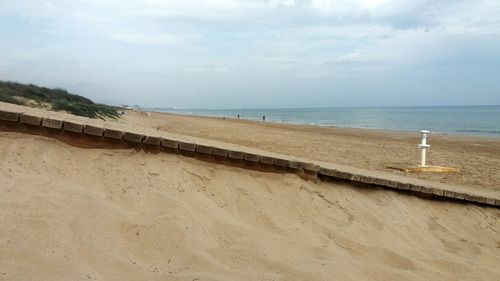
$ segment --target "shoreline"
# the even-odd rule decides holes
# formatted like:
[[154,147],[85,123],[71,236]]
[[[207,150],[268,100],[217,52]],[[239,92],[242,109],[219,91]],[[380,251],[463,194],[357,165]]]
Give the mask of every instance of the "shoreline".
[[294,174],[305,180],[309,180],[315,183],[319,180],[329,182],[343,181],[355,186],[363,185],[406,192],[413,195],[437,199],[471,203],[500,207],[500,199],[493,197],[485,197],[481,194],[454,187],[444,187],[428,181],[411,180],[405,177],[397,176],[386,173],[375,173],[371,171],[349,167],[344,167],[331,163],[310,162],[305,159],[298,159],[285,155],[275,157],[267,153],[257,154],[243,150],[232,150],[222,146],[207,146],[199,143],[185,142],[178,139],[164,138],[157,135],[145,135],[131,131],[121,131],[109,128],[95,126],[69,120],[60,120],[18,112],[0,110],[0,135],[7,137],[12,133],[31,134],[35,138],[39,136],[52,138],[77,147],[84,148],[119,149],[133,148],[139,151],[158,153],[162,152],[194,158],[206,162],[256,171],[272,173],[289,173]]
[[[400,134],[405,135],[420,136],[420,130],[406,130],[375,128],[343,127],[332,125],[305,124],[289,122],[262,121],[257,119],[229,117],[209,115],[201,115],[196,114],[150,110],[151,113],[162,114],[173,116],[204,119],[221,120],[254,124],[273,126],[288,127],[291,129],[295,129],[299,128],[304,129],[323,129],[342,130],[356,132],[378,133],[383,134]],[[436,131],[430,131],[430,137],[434,136],[456,138],[461,138],[473,140],[496,141],[500,141],[500,136],[468,134],[458,134]],[[421,129],[425,131],[425,128]]]
[[406,174],[386,167],[394,165],[412,166],[420,163],[420,151],[418,147],[420,140],[420,133],[383,131],[364,129],[354,129],[287,124],[233,119],[222,119],[214,117],[192,116],[161,112],[153,112],[149,115],[143,112],[129,111],[117,120],[98,120],[75,116],[60,112],[55,112],[3,103],[0,103],[1,109],[25,112],[31,114],[81,122],[92,125],[137,132],[146,135],[156,135],[168,138],[170,137],[184,141],[214,146],[222,146],[235,150],[247,150],[251,153],[259,153],[288,156],[310,162],[331,163],[340,166],[367,170],[376,173],[387,173],[414,179],[430,181],[440,184],[450,185],[467,188],[467,190],[482,190],[496,195],[500,190],[500,157],[500,140],[493,138],[431,134],[429,138],[428,164],[433,165],[451,167],[459,169],[461,173],[451,174]]
[[[159,123],[157,130],[238,145],[270,152],[343,165],[375,171],[386,172],[402,175],[405,173],[386,169],[390,165],[417,165],[420,161],[420,150],[418,146],[422,138],[419,132],[327,127],[266,122],[226,118],[225,120],[216,117],[159,112],[154,112],[149,119]],[[440,134],[430,134],[429,139],[430,148],[428,152],[429,165],[445,166],[459,169],[461,173],[451,174],[404,174],[408,177],[473,188],[486,189],[496,192],[500,191],[500,173],[498,173],[500,148],[500,139],[480,136],[460,136]]]
[[[321,128],[349,129],[362,130],[369,130],[381,132],[407,133],[411,134],[416,133],[420,134],[420,130],[427,130],[427,128],[422,128],[418,130],[392,129],[388,128],[347,127],[340,126],[332,124],[324,124],[326,125],[311,123],[303,123],[299,122],[274,120],[272,119],[263,121],[258,118],[248,118],[242,117],[239,119],[234,116],[226,116],[195,114],[191,112],[185,112],[187,113],[180,112],[164,111],[156,109],[144,109],[144,111],[151,112],[169,114],[180,116],[210,118],[216,119],[238,121],[246,121],[250,122],[275,124],[279,125],[302,126],[307,126]],[[496,140],[500,140],[500,134],[491,133],[487,134],[473,133],[467,133],[452,131],[437,131],[429,130],[431,135],[452,136],[461,137],[480,138]]]

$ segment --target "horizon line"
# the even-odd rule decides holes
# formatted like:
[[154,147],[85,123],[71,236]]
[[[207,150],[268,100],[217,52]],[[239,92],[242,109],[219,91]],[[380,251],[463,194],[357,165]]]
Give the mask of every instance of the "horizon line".
[[330,109],[353,108],[407,108],[440,107],[496,107],[500,106],[500,104],[488,105],[481,105],[475,104],[477,105],[409,105],[387,106],[337,106],[315,107],[280,107],[242,108],[216,108],[194,107],[178,107],[174,106],[168,107],[147,107],[139,106],[140,108],[147,109],[160,109],[183,110],[273,110],[306,109]]

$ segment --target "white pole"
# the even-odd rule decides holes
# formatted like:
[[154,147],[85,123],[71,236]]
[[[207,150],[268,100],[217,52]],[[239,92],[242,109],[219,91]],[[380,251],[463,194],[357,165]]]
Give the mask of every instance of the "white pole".
[[421,151],[421,166],[424,167],[426,166],[426,148],[422,148]]
[[431,146],[427,144],[427,134],[429,134],[429,131],[425,130],[422,130],[421,133],[422,135],[421,144],[419,144],[419,148],[421,149],[421,167],[426,167],[426,155],[427,149]]

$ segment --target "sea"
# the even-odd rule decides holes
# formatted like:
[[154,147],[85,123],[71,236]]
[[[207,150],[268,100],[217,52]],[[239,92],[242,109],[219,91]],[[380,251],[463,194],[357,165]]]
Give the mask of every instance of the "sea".
[[412,131],[428,130],[432,133],[436,133],[456,135],[466,135],[496,137],[500,138],[500,105],[492,106],[429,106],[407,107],[349,107],[327,108],[294,108],[272,109],[188,109],[166,108],[155,108],[150,110],[189,115],[209,116],[223,118],[235,118],[239,115],[241,119],[262,121],[264,115],[266,122],[272,122],[319,126],[331,126],[343,128],[352,128]]

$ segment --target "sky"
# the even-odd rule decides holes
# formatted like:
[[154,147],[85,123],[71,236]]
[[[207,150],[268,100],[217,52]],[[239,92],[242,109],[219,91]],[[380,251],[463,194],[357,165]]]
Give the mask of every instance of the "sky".
[[0,0],[0,79],[60,88],[104,103],[138,105],[146,107],[213,108],[282,108],[368,106],[473,105],[500,105],[500,0],[361,0],[357,1],[331,0],[77,0],[70,1],[56,0]]

